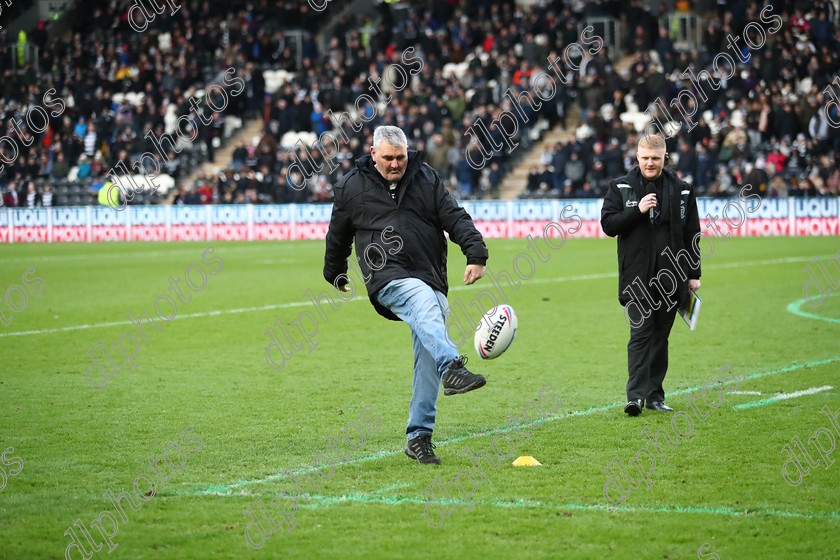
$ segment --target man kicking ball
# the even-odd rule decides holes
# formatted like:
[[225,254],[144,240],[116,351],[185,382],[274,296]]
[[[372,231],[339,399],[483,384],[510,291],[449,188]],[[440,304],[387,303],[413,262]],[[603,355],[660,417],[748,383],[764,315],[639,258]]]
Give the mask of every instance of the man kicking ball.
[[[354,169],[343,177],[334,188],[334,204],[326,242],[324,278],[337,288],[348,292],[347,263],[353,239],[361,270],[372,305],[385,318],[405,321],[411,328],[414,353],[413,389],[406,432],[408,442],[405,454],[421,463],[441,464],[431,442],[441,381],[446,395],[464,393],[485,386],[485,378],[466,369],[466,356],[461,356],[447,334],[445,323],[449,310],[447,299],[447,243],[444,231],[459,245],[467,260],[463,283],[470,286],[484,275],[488,252],[482,237],[469,215],[446,190],[440,177],[424,160],[424,153],[409,150],[405,134],[397,126],[376,127],[370,154],[356,160]],[[389,247],[387,253],[373,246]]]

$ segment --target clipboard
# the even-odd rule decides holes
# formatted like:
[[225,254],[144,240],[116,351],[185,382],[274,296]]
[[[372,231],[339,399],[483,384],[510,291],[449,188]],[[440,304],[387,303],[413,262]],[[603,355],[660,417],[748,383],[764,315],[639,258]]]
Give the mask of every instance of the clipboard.
[[700,309],[702,305],[702,301],[695,291],[691,291],[689,303],[687,307],[679,310],[679,313],[687,324],[691,331],[695,330],[697,325]]

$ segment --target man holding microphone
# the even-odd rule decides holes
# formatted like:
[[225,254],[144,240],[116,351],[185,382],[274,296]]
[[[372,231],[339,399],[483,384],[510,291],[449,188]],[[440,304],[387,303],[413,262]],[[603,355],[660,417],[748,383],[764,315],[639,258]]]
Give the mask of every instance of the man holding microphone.
[[[687,306],[691,292],[700,289],[700,261],[682,249],[691,247],[700,231],[696,199],[692,188],[672,171],[664,169],[667,153],[664,139],[657,135],[646,135],[638,141],[636,157],[639,164],[626,175],[611,181],[602,208],[601,223],[603,231],[609,236],[618,238],[619,284],[619,301],[625,308],[625,316],[631,328],[628,353],[627,403],[623,411],[631,416],[638,416],[644,408],[666,412],[674,410],[665,404],[663,383],[668,367],[668,338],[678,309]],[[674,294],[676,301],[670,300],[665,292]]]

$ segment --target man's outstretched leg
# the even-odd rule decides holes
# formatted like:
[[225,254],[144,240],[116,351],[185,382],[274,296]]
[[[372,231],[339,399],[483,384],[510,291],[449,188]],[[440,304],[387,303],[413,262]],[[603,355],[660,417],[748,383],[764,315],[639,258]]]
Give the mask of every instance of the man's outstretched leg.
[[[414,382],[407,429],[409,445],[405,453],[421,462],[440,463],[432,450],[431,440],[440,385],[443,380],[445,394],[463,393],[483,386],[487,382],[483,376],[471,373],[464,366],[466,359],[458,356],[458,352],[447,338],[445,327],[448,305],[445,296],[418,279],[406,278],[391,282],[376,295],[379,302],[408,324],[411,328],[415,359]],[[429,458],[421,461],[420,456]]]
[[464,393],[483,386],[486,382],[483,376],[471,373],[466,367],[466,356],[459,356],[457,350],[448,337],[445,325],[445,320],[448,313],[448,304],[445,296],[420,280],[413,278],[407,278],[390,282],[377,295],[378,301],[409,325],[413,333],[425,349],[434,359],[438,374],[442,379],[446,395]]

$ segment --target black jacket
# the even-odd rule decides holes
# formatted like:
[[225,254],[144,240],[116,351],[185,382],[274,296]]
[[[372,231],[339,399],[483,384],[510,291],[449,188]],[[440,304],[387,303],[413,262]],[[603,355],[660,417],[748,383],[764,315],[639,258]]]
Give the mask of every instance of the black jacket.
[[347,262],[354,237],[356,254],[371,302],[380,314],[392,320],[400,320],[393,314],[375,300],[376,293],[392,280],[404,278],[418,278],[444,294],[448,293],[447,270],[447,243],[444,231],[448,233],[451,240],[460,246],[469,264],[486,265],[488,253],[482,237],[469,215],[446,190],[438,174],[424,161],[426,153],[409,150],[406,173],[400,182],[396,202],[391,198],[386,182],[375,168],[371,157],[367,155],[356,160],[356,168],[343,177],[334,188],[334,204],[326,242],[324,276],[327,281],[339,287],[347,283]]
[[[602,206],[601,223],[603,231],[610,237],[618,236],[619,288],[619,302],[624,305],[631,301],[630,290],[624,291],[638,277],[647,290],[650,281],[658,272],[655,264],[658,256],[654,254],[653,234],[648,215],[639,210],[638,203],[646,194],[640,169],[636,167],[626,175],[611,181]],[[670,220],[671,227],[669,247],[675,256],[685,248],[691,260],[684,258],[677,259],[687,279],[683,280],[677,274],[678,288],[678,305],[683,308],[688,300],[687,280],[700,278],[700,260],[693,247],[694,238],[700,231],[699,219],[695,195],[691,186],[678,178],[673,171],[663,170],[663,189],[668,189]]]

